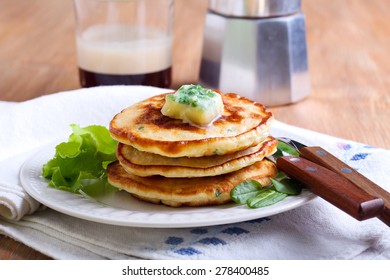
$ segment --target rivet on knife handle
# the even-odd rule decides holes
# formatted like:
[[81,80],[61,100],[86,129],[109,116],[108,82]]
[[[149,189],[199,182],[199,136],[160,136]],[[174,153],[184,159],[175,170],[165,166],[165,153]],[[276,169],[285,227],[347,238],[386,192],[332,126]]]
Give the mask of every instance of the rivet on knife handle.
[[287,174],[291,178],[299,182],[311,191],[358,220],[363,220],[377,216],[383,211],[384,203],[382,199],[373,196],[363,191],[357,187],[347,179],[328,169],[307,160],[301,157],[291,156],[285,156],[277,159],[277,164],[278,168]]
[[382,221],[390,227],[390,193],[383,189],[373,182],[331,154],[325,150],[319,147],[306,147],[299,150],[301,156],[309,160],[327,168],[330,169],[348,179],[358,187],[364,190],[373,196],[379,197],[383,199],[384,203],[384,211],[377,217]]

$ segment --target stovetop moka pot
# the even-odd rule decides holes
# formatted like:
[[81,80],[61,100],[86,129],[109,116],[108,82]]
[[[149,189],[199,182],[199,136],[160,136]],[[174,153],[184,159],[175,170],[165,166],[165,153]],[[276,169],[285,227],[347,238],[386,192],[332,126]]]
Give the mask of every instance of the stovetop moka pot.
[[210,88],[219,89],[224,92],[234,92],[268,106],[282,105],[297,102],[310,94],[310,82],[308,70],[305,24],[305,18],[301,10],[301,0],[210,0],[205,22],[203,46],[200,73],[200,84]]

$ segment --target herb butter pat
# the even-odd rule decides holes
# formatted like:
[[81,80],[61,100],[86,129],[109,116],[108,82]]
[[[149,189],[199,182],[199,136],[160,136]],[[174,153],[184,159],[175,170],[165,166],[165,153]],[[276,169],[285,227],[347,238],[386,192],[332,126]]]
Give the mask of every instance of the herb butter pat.
[[220,94],[209,89],[204,88],[199,85],[183,85],[173,94],[166,95],[165,103],[161,111],[163,115],[173,118],[182,120],[191,124],[201,126],[207,126],[211,124],[223,114],[223,102]]

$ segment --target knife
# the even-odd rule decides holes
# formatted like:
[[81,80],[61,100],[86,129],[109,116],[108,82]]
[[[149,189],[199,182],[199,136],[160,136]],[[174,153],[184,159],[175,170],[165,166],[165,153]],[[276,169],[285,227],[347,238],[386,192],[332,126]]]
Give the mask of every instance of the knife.
[[291,178],[301,183],[303,186],[353,217],[359,221],[377,217],[388,226],[390,226],[390,193],[383,189],[343,162],[324,149],[316,146],[308,147],[294,140],[286,138],[278,138],[278,140],[291,146],[299,153],[299,156],[276,156],[276,164],[278,168]]

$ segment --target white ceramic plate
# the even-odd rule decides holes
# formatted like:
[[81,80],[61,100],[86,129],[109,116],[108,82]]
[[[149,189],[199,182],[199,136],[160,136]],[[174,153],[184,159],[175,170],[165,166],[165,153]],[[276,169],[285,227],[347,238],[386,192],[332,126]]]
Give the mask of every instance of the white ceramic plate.
[[273,215],[287,211],[295,208],[301,206],[317,196],[306,190],[297,196],[290,196],[278,203],[267,207],[256,209],[250,209],[245,206],[237,205],[232,203],[221,206],[200,207],[194,208],[189,207],[179,208],[173,208],[161,205],[156,205],[140,201],[134,198],[129,194],[123,191],[118,191],[113,195],[98,201],[79,195],[55,189],[48,186],[48,181],[41,176],[42,165],[54,156],[56,143],[45,147],[39,152],[25,162],[21,170],[20,176],[22,184],[26,191],[35,199],[48,207],[60,212],[79,218],[92,221],[108,224],[137,227],[170,228],[174,228],[204,226],[233,223],[250,220]]

